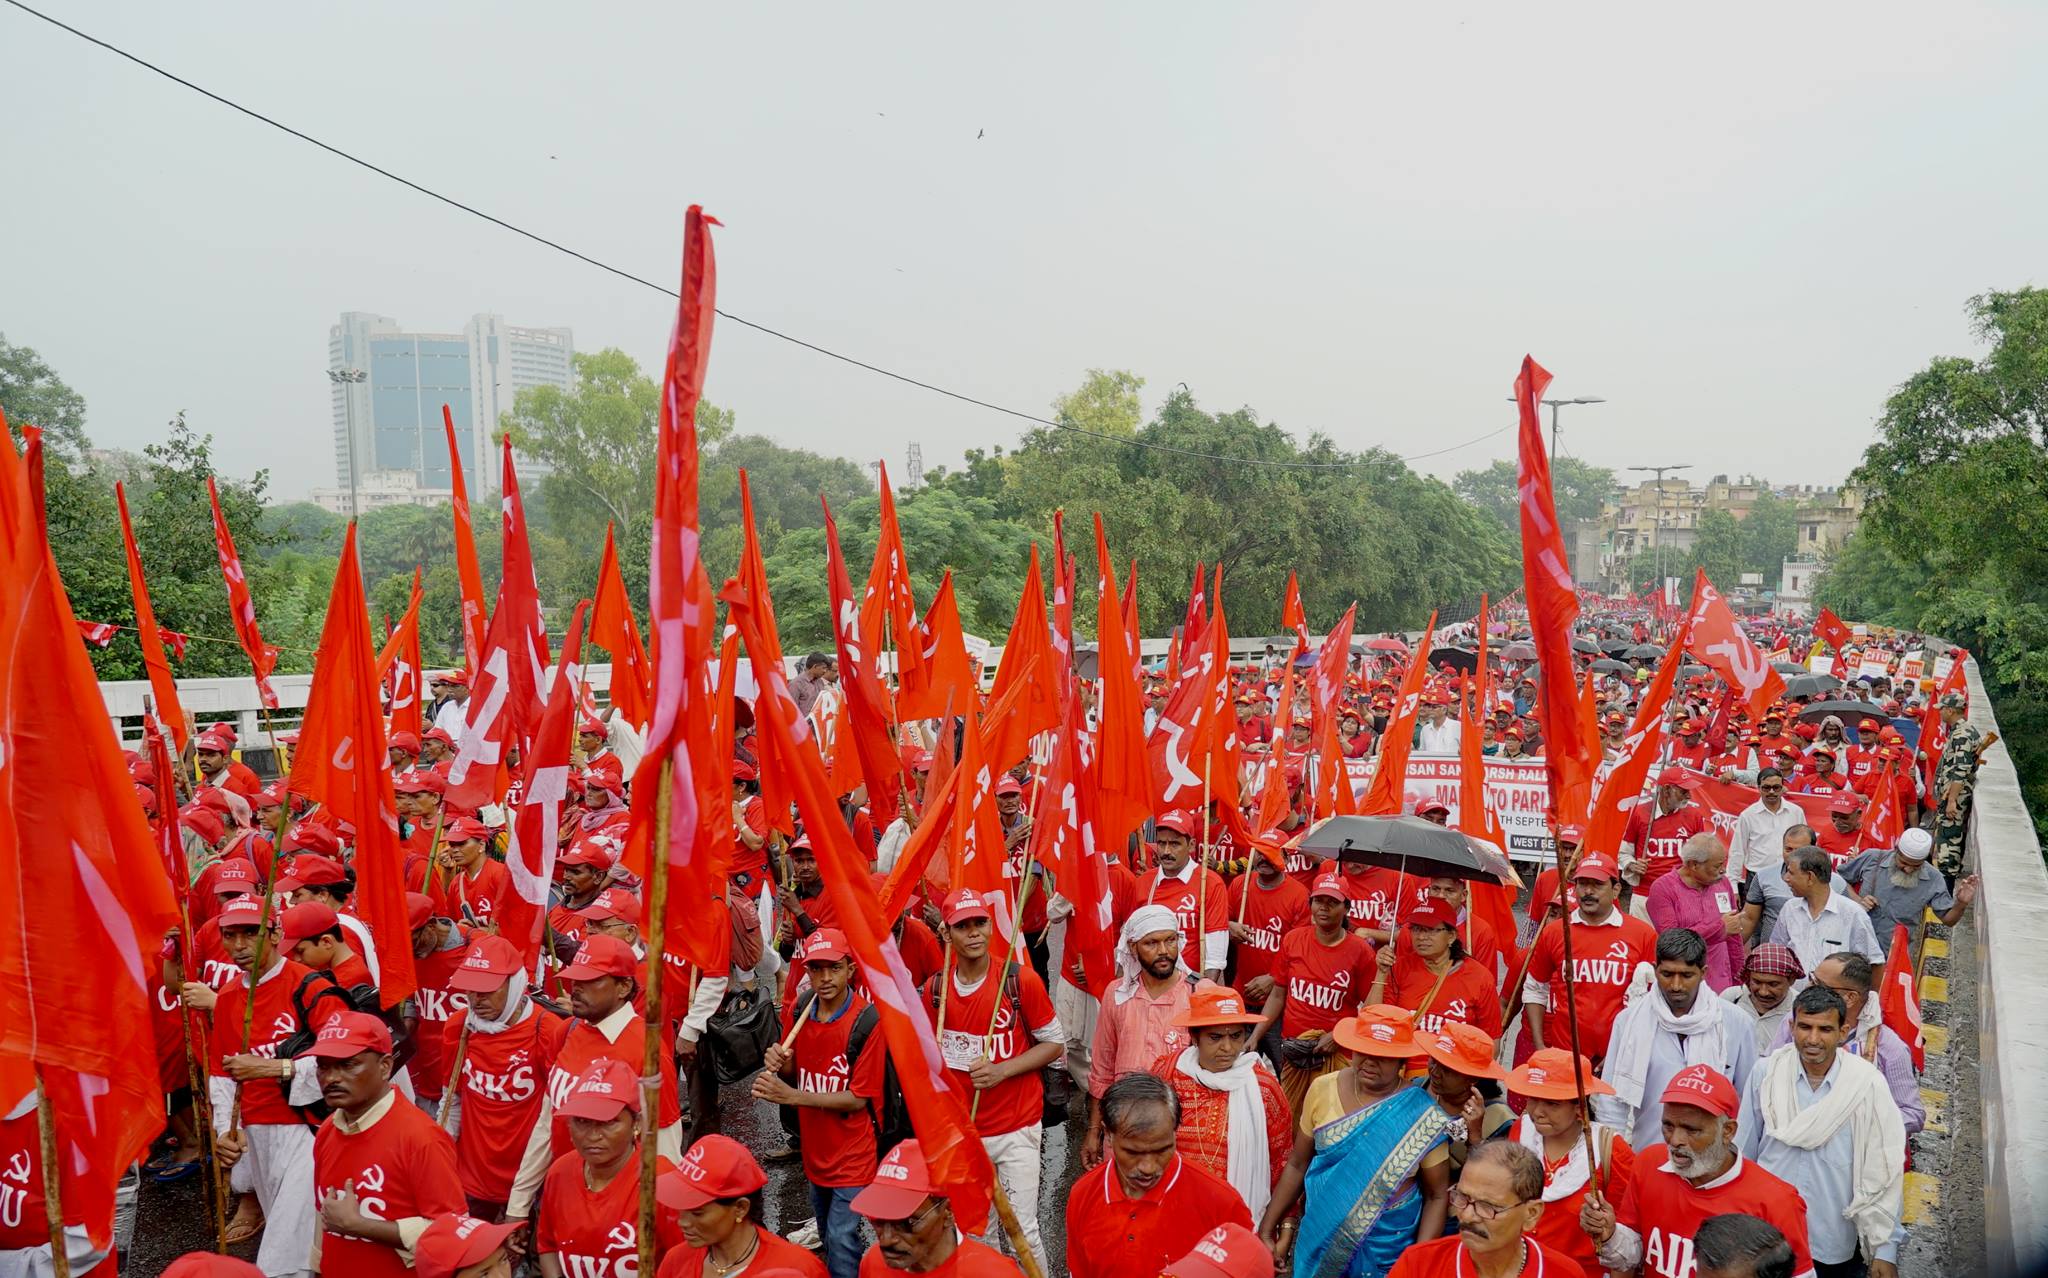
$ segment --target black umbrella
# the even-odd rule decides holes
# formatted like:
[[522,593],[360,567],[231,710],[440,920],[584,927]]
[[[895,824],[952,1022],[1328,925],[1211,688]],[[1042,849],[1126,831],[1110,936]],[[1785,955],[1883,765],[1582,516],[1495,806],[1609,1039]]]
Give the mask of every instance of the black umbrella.
[[1592,662],[1589,667],[1593,672],[1626,675],[1635,674],[1635,668],[1625,661],[1610,657],[1603,657]]
[[1810,673],[1810,668],[1800,663],[1787,661],[1772,663],[1772,668],[1780,674],[1791,675],[1799,675]]
[[1822,696],[1840,689],[1843,685],[1842,680],[1830,674],[1809,672],[1787,678],[1785,695],[1789,697],[1806,696]]
[[1519,881],[1502,852],[1492,844],[1414,816],[1333,816],[1316,823],[1303,836],[1298,847],[1306,854],[1337,861],[1358,863],[1414,873],[1507,883]]
[[1709,674],[1710,670],[1707,666],[1699,664],[1683,664],[1678,669],[1676,673],[1679,678],[1688,679],[1703,676]]
[[1429,664],[1433,670],[1448,665],[1464,673],[1474,673],[1477,668],[1477,653],[1473,650],[1450,647],[1441,647],[1430,651]]
[[1632,660],[1661,660],[1665,654],[1665,648],[1655,644],[1645,643],[1631,646],[1623,655]]
[[1801,722],[1819,722],[1830,716],[1840,717],[1846,727],[1852,729],[1865,717],[1882,723],[1889,722],[1881,706],[1851,700],[1832,700],[1811,703],[1799,712],[1797,719]]
[[1537,651],[1532,643],[1519,640],[1508,643],[1499,650],[1499,657],[1504,660],[1521,662],[1536,661]]
[[1616,639],[1602,642],[1599,645],[1600,650],[1611,656],[1622,656],[1627,654],[1635,645],[1631,639]]
[[1571,646],[1575,652],[1597,655],[1601,650],[1599,643],[1590,636],[1582,635],[1573,639]]

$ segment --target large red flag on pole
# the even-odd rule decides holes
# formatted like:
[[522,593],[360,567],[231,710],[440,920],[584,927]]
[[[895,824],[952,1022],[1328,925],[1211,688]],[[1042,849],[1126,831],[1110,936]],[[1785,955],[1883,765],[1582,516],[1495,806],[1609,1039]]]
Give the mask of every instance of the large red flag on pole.
[[1102,852],[1121,856],[1130,835],[1152,816],[1155,793],[1145,731],[1137,636],[1128,631],[1100,513],[1094,516],[1098,567],[1097,618],[1099,698],[1095,758],[1096,801]]
[[1063,516],[1056,510],[1053,623],[1054,666],[1050,672],[1063,718],[1053,737],[1043,782],[1036,790],[1031,832],[1035,857],[1050,870],[1060,893],[1074,905],[1065,940],[1069,951],[1079,958],[1084,988],[1097,995],[1111,983],[1116,938],[1113,905],[1105,857],[1082,788],[1081,738],[1086,725],[1073,666],[1074,634],[1075,565],[1064,544]]
[[[65,1217],[84,1223],[97,1245],[110,1246],[116,1185],[159,1132],[164,1120],[163,1098],[153,1071],[135,1066],[154,1059],[150,974],[163,936],[179,921],[175,899],[107,717],[81,709],[101,704],[99,688],[86,651],[73,637],[77,623],[42,529],[40,481],[18,455],[0,418],[0,1111],[10,1112],[39,1083],[51,1102]],[[63,758],[62,776],[56,783],[38,763]]]
[[1765,711],[1785,694],[1785,681],[1737,621],[1727,603],[1702,569],[1698,569],[1687,625],[1691,651],[1743,697],[1752,720],[1760,721]]
[[117,482],[115,486],[137,631],[147,675],[155,701],[154,712],[182,754],[190,736],[175,680],[164,652],[164,643],[155,619],[132,526],[124,485]]
[[840,687],[846,703],[848,735],[853,739],[836,743],[836,749],[843,752],[851,745],[858,758],[876,824],[886,826],[896,813],[903,766],[889,722],[889,705],[878,667],[879,654],[870,646],[851,596],[851,584],[839,543],[837,528],[828,505],[821,495],[827,543],[828,585],[840,673]]
[[1421,697],[1428,674],[1428,654],[1432,651],[1434,630],[1437,614],[1433,611],[1421,640],[1412,654],[1400,691],[1400,697],[1380,742],[1379,755],[1368,791],[1359,807],[1363,815],[1400,815],[1405,805],[1405,785],[1408,762],[1411,754]]
[[512,819],[505,862],[514,891],[511,898],[501,903],[494,921],[500,934],[519,948],[537,979],[542,932],[554,870],[562,808],[565,803],[580,690],[581,640],[589,603],[577,603],[554,674],[552,687],[530,752],[522,757],[524,783]]
[[315,660],[312,688],[287,788],[323,806],[333,817],[353,827],[357,912],[375,940],[380,961],[379,994],[383,1007],[394,1007],[414,992],[416,985],[403,858],[383,718],[377,692],[375,652],[358,558],[356,525],[349,524]]
[[1031,738],[1056,726],[1060,716],[1047,675],[1053,663],[1038,548],[1032,543],[1024,585],[990,693],[991,700],[1002,697],[1014,687],[1023,687],[1025,693],[1017,702],[1019,713],[993,725],[988,742],[990,767],[1005,770],[1027,757]]
[[378,656],[376,666],[379,682],[389,693],[389,718],[392,734],[403,731],[418,735],[424,730],[421,659],[418,618],[423,597],[421,573],[417,566],[407,610],[397,627],[391,632]]
[[[893,644],[896,652],[895,670],[899,686],[923,657],[917,634],[917,614],[905,550],[885,463],[878,462],[880,497],[878,542],[860,609],[861,630],[868,647],[878,657],[887,644]],[[882,623],[887,620],[891,632],[885,637]]]
[[944,716],[949,706],[963,709],[979,692],[968,657],[951,572],[949,568],[916,630],[916,640],[921,650],[918,664],[906,670],[896,693],[899,722]]
[[212,513],[217,553],[230,598],[232,622],[239,642],[251,665],[260,699],[266,708],[276,709],[280,703],[268,679],[275,664],[276,654],[262,639],[252,599],[235,544],[221,507],[215,479],[209,475],[207,484]]
[[589,639],[612,655],[610,698],[616,713],[636,729],[645,727],[650,717],[649,669],[647,655],[619,567],[612,526],[608,522],[606,540],[591,611]]
[[1533,641],[1538,653],[1539,698],[1536,713],[1545,748],[1543,755],[1555,824],[1585,824],[1599,752],[1579,712],[1571,637],[1580,610],[1554,500],[1549,458],[1545,452],[1537,403],[1552,376],[1527,356],[1513,388],[1519,409],[1518,484],[1525,595]]
[[1585,849],[1611,856],[1618,849],[1633,808],[1642,798],[1645,782],[1661,751],[1666,710],[1675,687],[1677,667],[1684,661],[1691,629],[1681,621],[1679,632],[1674,635],[1651,681],[1638,702],[1635,716],[1623,746],[1623,755],[1601,786],[1581,844]]
[[[760,613],[765,647],[763,651],[752,655],[754,660],[782,664],[783,657],[779,632],[768,596],[765,560],[757,532],[749,476],[742,467],[738,472],[742,511],[743,542],[738,577],[741,586],[762,602]],[[756,742],[761,751],[758,768],[760,793],[771,829],[790,837],[796,833],[783,765],[773,756],[765,742]],[[721,672],[724,667],[721,653]]]
[[460,617],[465,665],[473,673],[480,669],[486,630],[485,598],[475,544],[471,510],[451,406],[444,404],[443,413],[451,477],[455,551],[460,601]]

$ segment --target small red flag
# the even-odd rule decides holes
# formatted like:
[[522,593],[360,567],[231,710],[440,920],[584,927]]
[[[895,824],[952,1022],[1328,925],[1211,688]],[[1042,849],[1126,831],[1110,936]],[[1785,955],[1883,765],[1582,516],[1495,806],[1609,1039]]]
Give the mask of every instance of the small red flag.
[[1421,642],[1411,657],[1400,691],[1400,697],[1381,740],[1378,760],[1367,792],[1359,808],[1364,815],[1401,815],[1405,806],[1405,783],[1422,693],[1428,674],[1428,655],[1431,650],[1437,613],[1432,612]]
[[377,675],[389,698],[389,720],[392,733],[403,731],[418,735],[424,731],[421,660],[418,615],[423,597],[421,572],[417,565],[407,610],[397,627],[392,630],[377,658]]
[[1702,570],[1698,568],[1689,616],[1689,644],[1701,661],[1741,694],[1753,720],[1759,720],[1769,706],[1784,696],[1785,681],[1738,623],[1727,603]]
[[252,599],[235,544],[221,506],[215,480],[209,475],[207,483],[212,512],[217,554],[230,599],[232,620],[238,640],[251,665],[260,699],[265,707],[275,710],[280,703],[268,679],[274,665],[274,653],[262,640]]
[[1003,696],[1024,679],[1027,690],[1017,703],[1018,713],[992,726],[986,759],[993,770],[1004,770],[1026,758],[1033,737],[1054,727],[1059,722],[1059,711],[1048,675],[1053,663],[1038,550],[1035,541],[1031,548],[1026,577],[998,670],[989,693],[992,700]]
[[886,648],[883,623],[886,618],[891,633],[886,637],[896,650],[896,674],[900,685],[922,657],[917,635],[917,616],[905,549],[885,464],[878,462],[880,497],[878,542],[860,609],[860,630],[870,651],[878,655]]
[[[779,633],[768,597],[765,560],[757,533],[749,477],[742,467],[738,472],[742,511],[743,541],[738,580],[752,597],[764,601],[760,612],[767,649],[757,659],[780,665],[783,659]],[[771,829],[793,838],[795,829],[782,763],[771,755],[767,743],[758,741],[760,793]],[[721,678],[725,668],[721,651]],[[728,646],[734,637],[727,635]]]
[[948,714],[948,707],[963,708],[980,694],[969,662],[951,572],[949,568],[916,630],[920,654],[918,664],[905,670],[896,696],[899,721],[935,718]]
[[514,894],[500,904],[495,920],[498,932],[522,951],[529,971],[536,971],[554,868],[562,810],[566,800],[574,731],[579,707],[581,640],[589,603],[577,604],[567,633],[550,692],[531,751],[522,756],[523,778],[519,805],[513,813],[505,861]]
[[612,527],[608,522],[606,540],[591,610],[589,639],[612,655],[610,698],[616,713],[635,728],[644,728],[650,717],[649,669],[646,652],[620,570]]
[[451,476],[455,550],[460,600],[460,615],[465,664],[472,673],[478,670],[482,661],[486,627],[485,598],[476,550],[471,511],[451,407],[444,403],[443,413]]
[[139,642],[154,702],[153,712],[174,741],[180,754],[184,751],[190,736],[175,680],[165,656],[163,638],[157,627],[130,518],[124,484],[115,484]]
[[1300,595],[1296,573],[1290,570],[1282,612],[1282,627],[1295,635],[1296,642],[1289,654],[1289,664],[1308,650],[1309,644],[1306,616]]
[[77,620],[75,624],[86,641],[103,649],[109,646],[119,632],[119,627],[110,623]]
[[1823,606],[1819,610],[1812,627],[1814,634],[1825,641],[1838,653],[1849,646],[1854,637],[1852,629],[1827,607]]
[[1925,1045],[1924,1026],[1915,979],[1908,925],[1899,922],[1894,929],[1884,970],[1884,982],[1880,1004],[1882,1023],[1905,1042],[1911,1052],[1915,1072],[1925,1068]]
[[891,732],[887,694],[881,682],[877,653],[869,643],[851,598],[851,586],[829,504],[822,498],[827,546],[828,585],[840,673],[840,687],[846,706],[847,739],[834,744],[842,756],[850,747],[857,756],[875,823],[884,827],[895,815],[904,766]]

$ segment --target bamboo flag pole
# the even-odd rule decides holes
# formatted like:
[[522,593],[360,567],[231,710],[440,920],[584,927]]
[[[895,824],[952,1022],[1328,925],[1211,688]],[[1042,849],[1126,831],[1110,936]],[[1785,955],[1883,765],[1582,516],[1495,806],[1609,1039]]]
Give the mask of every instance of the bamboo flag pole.
[[[1013,914],[1013,923],[1009,933],[1013,940],[1009,946],[1001,971],[1001,982],[995,992],[994,1008],[988,1028],[983,1037],[983,1055],[985,1059],[993,1049],[997,1022],[1001,1015],[1007,984],[1020,946],[1015,940],[1021,927],[1021,918],[1032,885],[1031,870],[1036,856],[1027,852],[1024,869],[1024,875]],[[977,1090],[970,1109],[970,1121],[977,1115],[982,1092]],[[1018,1011],[1021,1015],[1023,1010],[1020,1005]]]
[[437,1125],[446,1129],[452,1116],[457,1092],[471,1031],[470,1017],[466,1012],[436,1118]]
[[1044,1278],[1035,1253],[1028,1243],[1014,1209],[998,1178],[991,1179],[992,1201],[1006,1235],[1009,1239],[1018,1264],[1028,1278]]
[[61,1196],[61,1168],[51,1104],[39,1068],[36,1072],[37,1088],[37,1117],[46,1217],[54,1278],[70,1278],[71,1271],[66,1243]]
[[430,844],[427,856],[427,868],[424,883],[424,893],[432,898],[439,876],[439,855],[446,814],[446,803],[444,799],[437,804],[435,825],[430,838]]
[[[1201,839],[1198,849],[1196,876],[1198,901],[1196,935],[1197,953],[1189,966],[1198,972],[1203,972],[1205,955],[1200,952],[1206,938],[1206,905],[1207,883],[1209,878],[1211,786],[1212,751],[1205,750],[1202,783],[1202,806]],[[1219,721],[1215,726],[1215,731],[1221,731],[1224,725]]]
[[638,1264],[640,1274],[653,1274],[656,1269],[656,1196],[657,1142],[663,1017],[661,979],[665,936],[674,776],[673,761],[663,761],[659,775],[654,827],[648,855],[648,879],[645,887],[647,926],[644,931],[647,970],[654,975],[646,992],[641,1097],[638,1234]]
[[[1573,971],[1572,915],[1574,911],[1568,899],[1561,918],[1562,962],[1566,1000],[1569,1047],[1572,1054],[1575,1102],[1590,1168],[1597,1184],[1604,1190],[1606,1183],[1606,1169],[1601,1166],[1592,1137],[1592,1125],[1585,1084],[1585,1059],[1581,1053]],[[1570,881],[1553,812],[1551,822],[1554,854],[1558,865],[1560,898],[1565,897]]]
[[[194,1125],[199,1139],[202,1160],[206,1163],[207,1195],[219,1254],[227,1254],[226,1227],[226,1207],[227,1177],[215,1157],[211,1105],[205,1072],[195,1045],[191,1010],[180,998],[180,1012],[189,1086],[192,1092]],[[192,925],[188,895],[181,891],[178,898],[181,918],[180,951],[181,976],[187,981],[195,979],[192,963]]]

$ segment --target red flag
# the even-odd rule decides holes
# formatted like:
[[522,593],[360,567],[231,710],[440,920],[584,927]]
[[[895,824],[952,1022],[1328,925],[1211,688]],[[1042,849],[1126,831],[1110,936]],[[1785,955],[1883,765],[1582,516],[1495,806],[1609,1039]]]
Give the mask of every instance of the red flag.
[[1544,744],[1544,759],[1554,821],[1558,824],[1583,824],[1590,805],[1593,779],[1600,754],[1578,711],[1571,640],[1579,610],[1576,588],[1570,575],[1561,528],[1556,513],[1549,460],[1545,452],[1537,403],[1552,377],[1527,356],[1513,388],[1519,407],[1519,450],[1518,483],[1525,594],[1538,660],[1539,695],[1536,713]]
[[985,753],[985,732],[994,732],[993,725],[985,729],[980,713],[971,707],[966,715],[960,757],[956,773],[958,788],[953,808],[954,824],[947,845],[950,884],[955,889],[972,889],[988,903],[995,926],[990,942],[992,960],[1001,963],[1014,943],[1013,926],[1017,890],[1010,869],[994,794],[995,771]]
[[[743,519],[743,546],[738,572],[739,585],[754,598],[762,601],[759,612],[766,649],[759,656],[759,660],[781,665],[784,659],[772,606],[769,602],[765,561],[757,534],[749,478],[742,467],[738,472]],[[793,838],[795,829],[783,766],[772,754],[767,742],[758,741],[760,794],[771,828]]]
[[1136,637],[1127,629],[1100,514],[1094,518],[1099,573],[1097,599],[1098,676],[1101,686],[1097,718],[1095,785],[1100,844],[1105,854],[1121,854],[1131,834],[1152,815],[1155,793],[1144,725],[1144,708]]
[[618,562],[612,526],[608,523],[606,540],[590,615],[590,640],[612,655],[609,696],[616,713],[635,728],[644,728],[650,719],[649,670],[647,656]]
[[979,692],[967,654],[950,568],[945,574],[915,633],[921,653],[917,664],[904,670],[897,693],[897,709],[900,721],[933,718],[948,714],[948,707],[964,708]]
[[1191,809],[1201,801],[1206,788],[1202,774],[1216,730],[1229,731],[1229,724],[1219,726],[1215,710],[1216,653],[1206,634],[1192,635],[1184,632],[1180,639],[1181,660],[1178,678],[1169,688],[1147,742],[1151,778],[1150,791],[1156,813]]
[[[728,952],[730,931],[722,898],[732,849],[730,747],[712,737],[714,603],[700,558],[699,491],[700,454],[694,421],[708,361],[715,306],[716,269],[709,228],[716,223],[693,204],[686,215],[678,311],[664,373],[659,417],[648,598],[652,711],[646,747],[634,777],[629,866],[666,866],[670,877],[665,938],[700,968],[718,968]],[[669,779],[668,846],[650,852],[665,772]]]
[[1850,627],[1828,608],[1824,606],[1819,609],[1812,626],[1814,634],[1827,642],[1837,654],[1848,647],[1853,640],[1853,633]]
[[1785,681],[1736,621],[1732,611],[1701,568],[1696,571],[1695,587],[1688,622],[1689,643],[1699,659],[1742,695],[1752,720],[1760,720],[1766,709],[1785,694]]
[[372,934],[380,959],[379,993],[383,1007],[394,1007],[416,990],[403,859],[383,719],[376,693],[375,654],[358,557],[355,525],[350,523],[326,612],[310,695],[288,783],[289,790],[325,807],[331,816],[353,827],[357,912]]
[[393,629],[377,658],[376,669],[379,681],[389,694],[389,720],[392,733],[403,731],[418,735],[424,731],[421,660],[418,616],[423,597],[421,572],[417,566],[407,610],[397,627]]
[[[1507,853],[1507,839],[1488,801],[1481,726],[1485,718],[1490,680],[1488,622],[1490,602],[1484,593],[1477,621],[1477,658],[1469,696],[1460,696],[1460,759],[1459,828],[1466,834],[1487,841]],[[1512,960],[1517,927],[1513,912],[1515,890],[1504,884],[1476,881],[1469,884],[1469,916],[1483,921],[1510,951],[1507,957]]]
[[1882,1023],[1893,1031],[1910,1049],[1915,1072],[1925,1068],[1925,1045],[1924,1026],[1916,984],[1916,976],[1911,952],[1909,927],[1904,923],[1896,923],[1891,940],[1887,960],[1883,968],[1884,983],[1880,998]]
[[180,754],[184,751],[190,736],[175,680],[164,654],[163,640],[156,623],[131,522],[123,484],[117,482],[115,486],[125,548],[128,572],[139,640],[154,702],[153,712],[168,731]]
[[86,641],[103,649],[109,646],[119,632],[119,627],[110,623],[79,620],[75,623],[77,628]]
[[485,598],[475,544],[471,510],[450,406],[444,403],[443,412],[451,476],[455,550],[461,607],[460,614],[465,666],[473,673],[481,668],[486,630]]
[[1400,691],[1400,696],[1380,743],[1378,760],[1367,792],[1360,807],[1364,815],[1400,815],[1404,810],[1407,765],[1411,752],[1421,697],[1428,673],[1427,653],[1431,652],[1436,616],[1433,611],[1421,642],[1411,657]]
[[1242,762],[1242,743],[1236,730],[1230,666],[1231,648],[1223,597],[1223,566],[1216,565],[1213,596],[1215,602],[1206,638],[1213,655],[1211,671],[1212,701],[1212,729],[1209,741],[1208,798],[1218,805],[1224,821],[1234,838],[1248,837],[1249,832],[1243,829],[1240,802],[1240,770]]
[[993,726],[987,758],[992,769],[1004,770],[1027,757],[1031,738],[1059,723],[1059,710],[1046,672],[1054,665],[1049,640],[1049,628],[1037,546],[1033,542],[1024,586],[990,694],[991,700],[1002,696],[1023,679],[1029,678],[1028,689],[1018,702],[1018,712]]
[[1053,633],[1055,661],[1051,674],[1063,718],[1053,737],[1042,785],[1037,789],[1031,836],[1035,857],[1050,870],[1060,892],[1074,905],[1065,943],[1079,958],[1084,987],[1097,996],[1110,984],[1115,968],[1113,952],[1116,941],[1113,901],[1102,845],[1097,842],[1095,823],[1083,810],[1081,738],[1086,724],[1073,667],[1075,563],[1064,547],[1063,516],[1056,510]]
[[835,747],[842,753],[850,746],[857,755],[868,793],[871,813],[877,823],[886,826],[897,809],[903,766],[888,719],[889,705],[877,666],[878,654],[870,647],[862,633],[858,612],[852,603],[850,582],[829,505],[822,497],[827,543],[828,584],[840,672],[840,686],[847,710],[847,728],[852,742],[840,741]]
[[574,611],[543,715],[530,751],[522,755],[524,781],[519,804],[512,816],[505,862],[513,889],[511,897],[499,903],[495,921],[498,933],[521,949],[527,969],[537,975],[541,939],[553,877],[562,809],[566,800],[573,739],[579,706],[581,640],[589,603],[580,601]]
[[1852,852],[1874,849],[1892,849],[1905,828],[1905,819],[1898,802],[1898,765],[1888,758],[1883,764],[1873,799],[1862,821]]
[[[1204,563],[1199,560],[1195,566],[1183,623],[1170,640],[1166,668],[1169,685],[1178,684],[1185,663],[1200,632],[1206,624],[1207,609],[1205,599],[1206,580]],[[1131,634],[1138,634],[1137,630],[1132,627]]]
[[160,628],[160,636],[166,648],[170,651],[173,660],[183,662],[191,636],[185,633]]
[[1282,612],[1282,626],[1296,636],[1296,642],[1289,655],[1289,664],[1308,650],[1309,644],[1306,618],[1299,591],[1296,574],[1290,570]]
[[[917,616],[907,560],[885,463],[878,463],[880,494],[878,543],[860,608],[861,632],[870,651],[877,656],[893,643],[899,685],[922,656],[917,634]],[[889,632],[885,637],[883,624],[887,620]]]
[[268,680],[274,664],[274,655],[262,639],[252,599],[233,539],[222,510],[214,477],[208,476],[207,483],[212,512],[217,553],[230,599],[232,620],[238,640],[251,664],[260,699],[266,708],[276,709],[280,703]]
[[762,683],[756,730],[774,740],[779,757],[792,760],[791,780],[805,828],[811,832],[823,882],[862,978],[881,1016],[880,1028],[934,1182],[954,1197],[954,1211],[970,1234],[985,1226],[987,1191],[995,1173],[959,1094],[953,1090],[924,1006],[889,928],[895,917],[883,913],[872,889],[866,858],[856,850],[837,805],[826,791],[815,751],[808,749],[809,729],[797,714],[782,666],[759,659],[764,645],[755,601],[732,585],[723,593],[731,622],[740,629]]
[[1331,709],[1339,704],[1345,687],[1356,608],[1353,603],[1326,638],[1313,665],[1310,696],[1311,710],[1311,744],[1318,752],[1318,768],[1311,799],[1311,813],[1318,819],[1339,811],[1354,812],[1357,808],[1356,796],[1336,745],[1335,724]]
[[[0,939],[0,1105],[10,1112],[40,1078],[53,1106],[65,1205],[102,1247],[109,1246],[116,1184],[162,1128],[165,1112],[154,1072],[135,1065],[155,1058],[149,970],[164,934],[178,922],[177,906],[108,719],[80,708],[100,705],[97,681],[85,650],[68,640],[77,624],[40,522],[41,498],[32,469],[19,458],[0,418],[0,609]],[[59,784],[38,761],[65,760]]]
[[1135,557],[1130,560],[1121,603],[1124,619],[1124,627],[1127,634],[1135,637],[1142,634],[1137,601],[1138,562]]
[[1278,865],[1284,860],[1278,849],[1280,824],[1289,813],[1290,789],[1287,778],[1288,766],[1287,747],[1293,724],[1296,671],[1291,660],[1284,671],[1274,730],[1274,745],[1263,775],[1257,828],[1258,846]]
[[1677,668],[1684,661],[1691,630],[1682,623],[1680,632],[1673,637],[1651,681],[1639,699],[1630,731],[1624,742],[1623,755],[1601,785],[1581,846],[1611,856],[1619,847],[1634,805],[1643,797],[1644,784],[1661,752],[1665,712],[1675,687]]
[[[153,721],[144,719],[145,750],[154,774],[152,788],[155,795],[159,817],[154,830],[157,848],[175,898],[182,901],[189,897],[191,884],[190,868],[184,853],[176,788],[178,774],[163,733]],[[188,952],[180,957],[186,971],[193,971]],[[188,951],[192,939],[188,936],[181,938]]]

